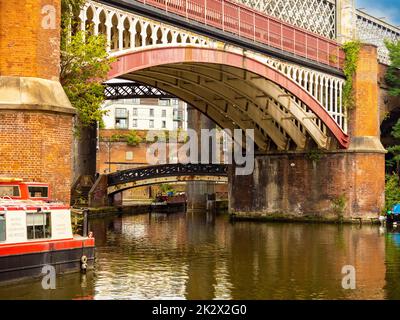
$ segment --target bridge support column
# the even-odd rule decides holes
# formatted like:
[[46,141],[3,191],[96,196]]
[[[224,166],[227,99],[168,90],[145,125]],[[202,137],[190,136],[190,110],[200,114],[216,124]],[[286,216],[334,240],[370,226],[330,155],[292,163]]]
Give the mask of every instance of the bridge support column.
[[[188,181],[186,185],[187,203],[187,208],[194,210],[202,210],[206,209],[207,201],[207,194],[215,194],[215,184],[212,182],[199,181],[193,182]],[[188,107],[188,127],[197,131],[199,138],[201,135],[201,129],[207,129],[211,130],[216,127],[215,123],[210,119],[192,107]],[[210,150],[210,154],[212,154],[212,150]]]
[[357,73],[354,80],[355,108],[349,112],[349,131],[351,138],[351,143],[349,149],[322,153],[317,152],[261,155],[256,156],[255,163],[255,169],[252,175],[246,176],[236,176],[232,169],[229,177],[230,193],[230,211],[240,218],[290,219],[301,220],[342,220],[355,221],[376,219],[381,212],[384,204],[385,168],[385,151],[379,139],[378,72],[377,52],[376,47],[369,45],[363,45],[360,54]]
[[69,202],[71,182],[72,134],[73,116],[75,111],[72,107],[59,82],[60,36],[60,0],[23,1],[13,0],[0,2],[0,156],[0,176],[9,176],[38,181],[49,182],[52,189],[52,198]]

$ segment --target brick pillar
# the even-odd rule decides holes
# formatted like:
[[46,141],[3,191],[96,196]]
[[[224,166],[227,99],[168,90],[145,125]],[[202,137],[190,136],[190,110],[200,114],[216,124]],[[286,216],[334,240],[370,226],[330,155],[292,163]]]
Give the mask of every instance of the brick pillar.
[[[215,183],[211,182],[199,181],[194,182],[186,182],[186,189],[188,208],[191,209],[206,209],[206,195],[215,193]],[[188,107],[188,128],[196,130],[200,141],[201,129],[213,129],[217,126],[213,121],[192,107]],[[199,153],[199,157],[201,156]],[[210,152],[211,155],[211,149]]]
[[52,198],[69,202],[71,181],[72,131],[74,111],[59,81],[60,41],[60,0],[9,0],[0,2],[0,156],[0,176],[8,176],[22,178],[27,181],[41,181],[50,183],[52,191]]
[[380,141],[380,123],[378,99],[378,92],[379,88],[378,79],[378,66],[377,47],[372,45],[362,44],[360,52],[357,67],[357,71],[353,81],[353,88],[355,96],[355,106],[349,113],[349,132],[351,139],[350,146],[348,152],[353,154],[355,166],[354,171],[354,184],[353,201],[355,210],[362,212],[367,212],[371,206],[383,209],[384,203],[385,169],[385,150]]

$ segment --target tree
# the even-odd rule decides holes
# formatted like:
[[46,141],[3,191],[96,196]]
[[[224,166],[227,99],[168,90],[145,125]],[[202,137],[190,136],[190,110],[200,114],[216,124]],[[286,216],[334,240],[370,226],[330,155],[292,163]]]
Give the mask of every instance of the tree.
[[84,3],[84,0],[62,0],[62,21],[61,54],[60,81],[71,103],[77,110],[79,125],[84,127],[94,125],[98,122],[102,123],[102,117],[105,112],[100,108],[104,99],[104,89],[102,83],[106,80],[108,71],[110,70],[113,59],[108,56],[106,36],[102,35],[93,35],[88,31],[77,30],[76,18]]
[[[389,86],[389,94],[395,96],[400,96],[400,41],[394,42],[386,41],[385,44],[389,51],[389,56],[392,64],[388,68],[385,77],[386,81]],[[400,176],[400,165],[399,167],[400,159],[400,145],[395,145],[388,148],[389,153],[390,153],[394,156],[388,164],[392,167],[395,162],[397,174]],[[392,136],[397,139],[400,139],[400,122],[398,119],[396,123],[392,128]]]
[[[386,210],[389,210],[396,203],[400,202],[400,190],[399,186],[400,180],[400,145],[395,145],[388,148],[389,153],[393,155],[392,159],[387,161],[387,165],[391,167],[395,165],[397,174],[388,175],[386,179],[385,195],[386,205]],[[386,82],[389,86],[389,94],[393,96],[400,96],[400,41],[394,42],[386,41],[385,44],[389,51],[389,56],[392,64],[388,68],[385,77]],[[392,136],[397,139],[400,139],[400,122],[398,119],[396,123],[392,128]]]
[[394,96],[400,96],[400,41],[394,42],[386,41],[385,44],[389,51],[389,56],[392,64],[388,67],[387,72],[385,76],[386,81],[390,88],[389,93]]
[[75,156],[74,167],[75,179],[82,175],[94,175],[96,172],[96,154],[97,124],[102,124],[102,118],[105,112],[102,108],[102,103],[104,100],[104,89],[102,83],[106,80],[107,74],[111,67],[113,60],[108,56],[107,49],[107,41],[104,35],[93,35],[89,30],[81,30],[77,17],[85,2],[84,0],[61,0],[62,9],[61,28],[61,48],[60,81],[72,105],[76,108],[77,114],[77,119],[75,127],[77,134],[75,141]]

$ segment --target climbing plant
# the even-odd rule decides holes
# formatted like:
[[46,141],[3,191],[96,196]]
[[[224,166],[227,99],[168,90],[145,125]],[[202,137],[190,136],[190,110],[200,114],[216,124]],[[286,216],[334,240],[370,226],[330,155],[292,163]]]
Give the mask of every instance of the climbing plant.
[[346,205],[346,199],[345,195],[339,195],[338,197],[331,200],[333,209],[339,220],[342,220],[343,218],[344,213]]
[[320,150],[316,149],[312,149],[308,151],[307,156],[307,157],[309,160],[318,162],[321,158],[322,156],[322,152]]
[[353,78],[357,69],[357,65],[361,44],[359,41],[351,41],[343,44],[343,49],[345,53],[345,61],[343,70],[346,77],[346,82],[343,89],[343,104],[348,110],[354,108],[354,99],[353,82]]

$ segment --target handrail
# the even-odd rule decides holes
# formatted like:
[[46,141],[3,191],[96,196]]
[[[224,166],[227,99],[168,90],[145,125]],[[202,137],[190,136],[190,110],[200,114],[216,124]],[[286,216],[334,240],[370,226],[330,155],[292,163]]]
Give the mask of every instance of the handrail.
[[149,178],[160,177],[190,175],[206,175],[227,176],[228,172],[228,165],[222,164],[213,164],[189,163],[187,164],[177,163],[175,164],[165,164],[141,167],[119,171],[111,173],[107,175],[107,182],[108,186],[112,186],[124,183],[135,181],[144,180]]
[[225,32],[229,32],[244,38],[270,46],[292,54],[298,56],[308,59],[339,69],[343,68],[345,55],[339,43],[309,31],[289,24],[274,17],[269,16],[246,6],[230,0],[136,0],[142,3],[163,10],[167,13],[173,13],[206,25],[217,28]]

